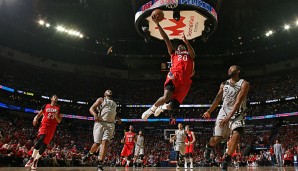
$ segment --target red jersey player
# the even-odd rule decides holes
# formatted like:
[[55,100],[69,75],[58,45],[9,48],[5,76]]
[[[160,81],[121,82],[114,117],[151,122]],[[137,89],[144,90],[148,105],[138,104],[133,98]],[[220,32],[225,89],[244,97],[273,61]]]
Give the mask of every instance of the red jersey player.
[[172,66],[169,73],[168,72],[167,78],[164,84],[164,95],[158,99],[152,107],[145,111],[142,115],[142,119],[146,120],[153,114],[158,117],[162,111],[166,110],[170,110],[176,108],[178,108],[183,101],[187,94],[190,88],[192,82],[191,78],[194,74],[194,61],[195,53],[192,47],[186,38],[184,33],[182,37],[183,41],[186,45],[186,47],[183,45],[179,45],[177,50],[174,49],[169,38],[163,29],[159,24],[159,22],[155,19],[159,16],[153,16],[152,19],[156,23],[160,33],[164,40],[167,46],[168,52],[171,57]]
[[44,105],[42,108],[34,118],[33,123],[34,126],[36,126],[40,117],[43,116],[43,118],[41,122],[41,125],[39,129],[36,144],[34,145],[34,149],[31,157],[25,166],[25,167],[30,168],[31,166],[31,170],[36,170],[37,166],[38,160],[42,155],[46,149],[48,144],[49,144],[55,133],[56,127],[61,121],[62,117],[62,114],[60,114],[60,106],[57,105],[58,97],[57,95],[52,95],[51,99],[51,103],[49,104]]
[[193,131],[190,130],[188,124],[186,127],[185,125],[185,129],[187,136],[187,138],[185,140],[185,167],[187,170],[187,161],[189,158],[190,164],[190,168],[193,169],[193,151],[196,139]]
[[136,140],[136,136],[134,132],[133,131],[134,129],[132,125],[130,125],[129,130],[128,132],[125,132],[124,138],[120,141],[125,144],[124,145],[124,146],[121,153],[121,157],[124,157],[127,162],[126,165],[126,167],[128,167],[130,162],[131,157],[133,153],[134,147]]

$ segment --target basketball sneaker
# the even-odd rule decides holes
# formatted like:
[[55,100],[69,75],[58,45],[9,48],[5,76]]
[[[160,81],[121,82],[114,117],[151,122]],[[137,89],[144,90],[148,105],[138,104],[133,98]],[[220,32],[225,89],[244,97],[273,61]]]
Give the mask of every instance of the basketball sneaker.
[[190,164],[190,169],[193,169],[193,164]]
[[149,118],[149,117],[155,112],[151,110],[151,108],[147,109],[142,115],[142,119],[145,120]]
[[97,171],[103,171],[103,166],[104,165],[100,164],[99,163]]
[[206,148],[206,149],[204,153],[204,157],[208,162],[210,160],[210,156],[212,148],[209,147],[207,143]]
[[223,171],[227,171],[227,170],[229,163],[228,162],[224,160],[221,165],[221,170]]
[[164,111],[162,108],[162,106],[160,106],[155,110],[154,115],[155,117],[159,116],[161,112],[165,112]]
[[187,163],[185,163],[184,166],[185,169],[187,169]]
[[32,166],[31,165],[31,170],[36,170],[37,168],[38,159],[36,160],[34,160]]
[[26,168],[30,168],[32,166],[34,159],[32,156],[28,161],[25,166]]

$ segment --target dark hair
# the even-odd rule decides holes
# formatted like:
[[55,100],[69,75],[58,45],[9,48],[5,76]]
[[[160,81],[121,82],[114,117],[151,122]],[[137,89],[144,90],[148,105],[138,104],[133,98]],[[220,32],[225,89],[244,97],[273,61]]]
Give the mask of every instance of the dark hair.
[[55,94],[53,94],[50,99],[52,99],[55,95],[58,99],[58,96]]

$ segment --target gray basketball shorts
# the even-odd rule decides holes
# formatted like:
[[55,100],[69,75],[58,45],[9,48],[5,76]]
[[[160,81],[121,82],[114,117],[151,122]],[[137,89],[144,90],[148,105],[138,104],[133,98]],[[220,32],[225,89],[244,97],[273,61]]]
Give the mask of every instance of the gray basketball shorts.
[[93,132],[94,142],[96,143],[100,143],[104,140],[106,140],[110,141],[113,137],[115,128],[115,124],[114,123],[100,122],[95,122],[94,125]]
[[234,119],[231,118],[229,122],[229,123],[222,127],[220,127],[220,121],[226,117],[227,116],[226,112],[222,109],[221,109],[217,117],[215,125],[214,130],[213,136],[219,136],[225,138],[229,138],[231,132],[237,128],[241,127],[245,127],[244,116],[239,116]]
[[135,156],[144,155],[144,147],[141,147],[137,145],[135,147],[135,155],[134,153]]
[[183,156],[185,153],[185,142],[176,142],[175,145],[174,150],[177,151],[179,151]]

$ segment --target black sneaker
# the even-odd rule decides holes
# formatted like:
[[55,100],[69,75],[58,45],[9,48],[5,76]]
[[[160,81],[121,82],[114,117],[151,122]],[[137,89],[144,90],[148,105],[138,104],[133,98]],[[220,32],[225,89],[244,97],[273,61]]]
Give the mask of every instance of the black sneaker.
[[204,153],[204,157],[208,162],[210,160],[210,156],[211,152],[212,149],[207,146],[209,145],[206,145],[206,149]]
[[223,171],[227,171],[228,169],[227,170],[229,163],[228,162],[224,160],[221,165],[221,170]]
[[103,165],[101,164],[99,164],[97,170],[98,171],[103,171]]
[[82,158],[82,163],[86,163],[84,162],[88,161],[89,158],[91,158],[87,155],[83,157]]

